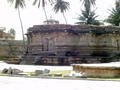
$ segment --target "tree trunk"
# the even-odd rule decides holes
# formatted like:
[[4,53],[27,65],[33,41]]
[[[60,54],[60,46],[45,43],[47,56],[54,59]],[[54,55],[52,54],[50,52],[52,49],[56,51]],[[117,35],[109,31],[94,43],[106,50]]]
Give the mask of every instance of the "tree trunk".
[[46,19],[47,22],[48,20],[48,19],[45,8],[44,6],[43,8]]
[[66,25],[67,23],[67,22],[66,18],[64,14],[64,13],[63,11],[63,15]]
[[23,26],[21,18],[19,6],[18,8],[18,13],[21,26],[22,33],[23,39],[23,44],[25,50],[25,46],[24,33]]

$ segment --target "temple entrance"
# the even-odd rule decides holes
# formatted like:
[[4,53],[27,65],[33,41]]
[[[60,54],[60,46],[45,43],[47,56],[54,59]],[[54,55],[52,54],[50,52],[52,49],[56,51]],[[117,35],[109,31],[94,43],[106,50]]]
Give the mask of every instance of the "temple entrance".
[[53,40],[52,39],[48,39],[47,51],[52,51],[53,49]]
[[43,49],[45,51],[53,51],[53,46],[54,48],[53,44],[53,40],[48,38],[46,38],[44,42]]

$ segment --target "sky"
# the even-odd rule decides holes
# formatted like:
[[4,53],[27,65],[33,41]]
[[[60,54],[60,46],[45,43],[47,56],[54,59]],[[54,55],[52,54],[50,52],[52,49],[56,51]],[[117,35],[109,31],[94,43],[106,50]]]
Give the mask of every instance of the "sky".
[[[1,4],[0,2],[0,27],[6,27],[6,32],[11,28],[15,29],[16,31],[16,39],[18,40],[22,39],[22,35],[20,23],[17,10],[15,8],[14,10],[14,5],[8,4],[7,0],[0,0]],[[26,6],[25,8],[20,10],[21,12],[21,16],[24,27],[23,26],[24,30],[24,33],[27,33],[27,30],[28,28],[33,26],[34,25],[40,25],[44,23],[42,22],[46,20],[45,17],[44,13],[42,9],[43,8],[37,8],[37,4],[36,6],[32,6],[32,1],[34,0],[26,0],[27,2],[26,1]],[[96,15],[98,15],[98,20],[103,20],[108,17],[110,12],[108,12],[110,11],[108,10],[115,6],[115,0],[96,0],[96,6],[94,7],[96,10]],[[69,24],[73,24],[78,21],[77,20],[76,18],[77,18],[80,13],[81,15],[82,3],[81,5],[80,0],[65,0],[70,2],[70,10],[65,13],[68,23]],[[64,19],[61,13],[59,13],[55,14],[53,11],[52,7],[49,7],[51,6],[47,4],[46,11],[49,19],[51,16],[54,19],[59,21],[61,25],[62,24],[66,24],[65,23]]]

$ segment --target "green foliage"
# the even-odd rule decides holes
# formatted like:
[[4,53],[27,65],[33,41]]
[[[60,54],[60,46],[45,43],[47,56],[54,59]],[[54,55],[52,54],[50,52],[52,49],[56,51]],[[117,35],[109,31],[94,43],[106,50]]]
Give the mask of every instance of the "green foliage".
[[82,1],[85,8],[88,13],[90,12],[92,5],[94,6],[95,5],[95,1],[97,0],[79,0]]
[[27,41],[27,39],[28,38],[24,37],[24,40]]
[[38,5],[38,9],[42,3],[42,7],[46,7],[45,6],[47,2],[48,1],[50,1],[48,2],[52,5],[53,4],[53,0],[39,0],[34,0],[33,5],[39,4]]
[[23,8],[25,7],[25,1],[23,0],[8,0],[8,3],[13,3],[11,4],[15,3],[15,7],[16,9],[20,7]]
[[20,7],[23,8],[25,7],[25,1],[23,0],[8,0],[8,3],[13,3],[11,4],[15,3],[15,9],[19,10],[18,11],[18,14],[21,26],[22,33],[23,39],[24,48],[25,46],[24,33],[22,20],[21,18],[20,11]]
[[53,0],[34,0],[33,5],[36,5],[37,4],[39,9],[40,5],[42,5],[42,9],[43,8],[46,19],[47,22],[48,19],[47,14],[45,8],[47,1],[49,1],[49,2],[52,6]]
[[56,71],[50,71],[49,75],[50,74],[55,74],[60,73],[64,75],[65,77],[65,75],[69,75],[71,71],[69,70],[60,70]]
[[112,24],[112,25],[119,26],[120,20],[120,0],[117,0],[115,4],[115,7],[110,10],[110,12],[111,12],[109,17],[104,21]]
[[15,36],[16,32],[12,27],[11,29],[7,32],[13,36]]
[[94,25],[99,25],[97,26],[101,25],[104,25],[104,23],[103,23],[98,20],[93,20],[91,24]]
[[[50,71],[50,73],[48,73],[52,75],[52,77],[56,77],[58,78],[58,75],[59,77],[64,78],[64,76],[65,76],[69,75],[71,71],[69,70],[60,70],[56,71]],[[60,74],[60,77],[59,75],[56,74]],[[56,75],[57,75],[57,76],[56,76]]]
[[0,59],[3,59],[7,56],[0,56]]
[[82,10],[82,15],[79,15],[79,17],[77,19],[80,21],[76,23],[79,24],[82,22],[84,22],[84,24],[88,24],[99,25],[101,23],[97,20],[94,20],[98,17],[95,15],[95,11],[90,11],[89,9],[89,13],[87,10]]
[[79,1],[83,1],[84,6],[86,4],[92,5],[95,5],[95,1],[97,0],[81,0]]
[[96,11],[91,9],[92,5],[95,5],[95,0],[81,0],[79,1],[83,1],[84,6],[84,10],[82,10],[82,15],[79,15],[79,17],[77,19],[80,21],[75,24],[91,24],[96,25],[100,25],[103,24],[98,21],[99,20],[94,20],[98,17],[95,13],[95,12]]
[[95,13],[95,10],[92,11],[90,7],[88,6],[90,5],[86,6],[86,4],[83,11],[82,9],[82,15],[79,15],[77,19],[80,21],[75,24],[82,24],[80,23],[86,24],[99,25],[103,24],[99,21],[95,19],[98,17]]
[[63,16],[65,20],[65,21],[67,25],[67,21],[66,18],[64,14],[70,7],[70,6],[69,2],[68,2],[61,0],[56,0],[55,4],[53,8],[54,12],[57,13],[60,11],[62,14],[63,12]]
[[66,12],[70,7],[70,6],[69,2],[68,2],[61,0],[56,0],[55,4],[53,10],[54,8],[55,13],[56,13],[60,11],[62,13]]

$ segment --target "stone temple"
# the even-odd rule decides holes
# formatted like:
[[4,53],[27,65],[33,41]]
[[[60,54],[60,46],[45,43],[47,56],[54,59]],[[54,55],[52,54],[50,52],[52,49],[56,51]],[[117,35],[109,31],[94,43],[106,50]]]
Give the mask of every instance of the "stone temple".
[[107,26],[100,26],[80,25],[72,25],[56,24],[46,25],[48,24],[44,25],[34,25],[34,26],[29,28],[27,34],[26,34],[28,39],[26,52],[25,53],[22,58],[20,63],[23,64],[27,64],[46,65],[69,65],[75,63],[94,63],[109,62],[111,57],[115,52],[119,52],[120,48],[120,29],[119,27]]

